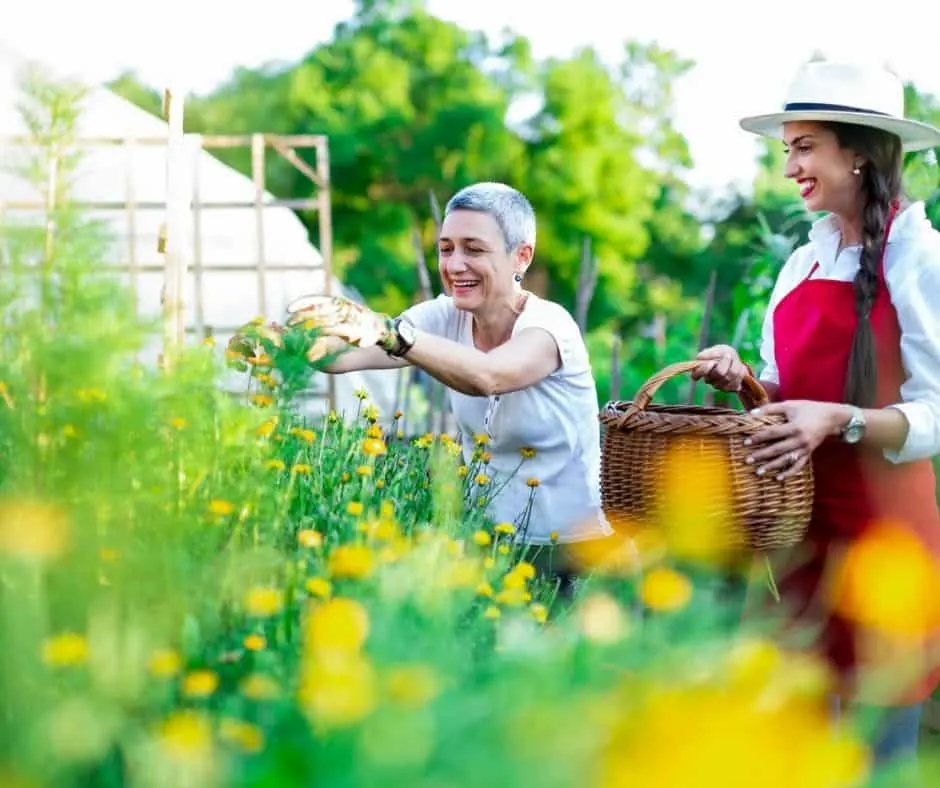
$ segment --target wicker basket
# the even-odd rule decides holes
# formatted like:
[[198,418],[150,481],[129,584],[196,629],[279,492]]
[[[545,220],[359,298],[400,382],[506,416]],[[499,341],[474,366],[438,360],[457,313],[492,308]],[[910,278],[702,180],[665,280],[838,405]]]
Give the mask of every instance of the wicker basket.
[[[603,443],[601,479],[602,504],[613,523],[621,519],[640,525],[652,524],[669,449],[681,446],[691,450],[691,457],[728,462],[731,520],[728,524],[728,542],[736,547],[762,550],[792,546],[802,541],[809,525],[813,495],[812,465],[808,463],[798,475],[778,481],[773,474],[759,477],[744,459],[751,450],[742,444],[746,437],[784,419],[777,416],[754,416],[742,411],[720,407],[652,405],[651,400],[658,388],[670,378],[690,372],[701,362],[682,362],[667,367],[645,382],[632,402],[609,402],[601,412],[600,421],[606,427]],[[717,489],[713,500],[695,500],[704,515],[709,511],[728,512],[727,487],[724,496]],[[765,404],[768,396],[755,378],[748,376],[744,383],[756,404]]]

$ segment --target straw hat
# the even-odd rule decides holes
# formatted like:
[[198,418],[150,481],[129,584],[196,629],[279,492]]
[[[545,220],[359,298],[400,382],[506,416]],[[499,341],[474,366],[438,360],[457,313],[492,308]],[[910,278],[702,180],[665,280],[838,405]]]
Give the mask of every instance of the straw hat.
[[740,121],[741,128],[762,136],[781,138],[783,123],[802,121],[831,121],[872,127],[897,135],[906,151],[921,150],[940,146],[940,130],[927,124],[904,118],[904,86],[896,76],[882,68],[836,61],[813,61],[802,66],[791,83],[782,111],[747,117]]

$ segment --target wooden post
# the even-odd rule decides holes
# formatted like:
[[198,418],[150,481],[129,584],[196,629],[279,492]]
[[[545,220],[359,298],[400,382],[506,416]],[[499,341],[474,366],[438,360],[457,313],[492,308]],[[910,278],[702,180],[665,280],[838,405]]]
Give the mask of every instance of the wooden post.
[[164,327],[164,366],[170,365],[174,352],[183,345],[185,328],[184,317],[183,288],[185,267],[184,248],[187,202],[185,190],[185,155],[183,117],[184,109],[184,97],[182,91],[175,87],[166,89],[164,96],[164,114],[168,124],[166,154],[166,213],[159,246],[164,255],[163,323]]

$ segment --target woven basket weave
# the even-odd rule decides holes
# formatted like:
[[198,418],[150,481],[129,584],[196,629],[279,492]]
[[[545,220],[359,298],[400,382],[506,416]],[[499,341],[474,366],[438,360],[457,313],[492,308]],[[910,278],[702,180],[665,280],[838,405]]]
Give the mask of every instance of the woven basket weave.
[[[773,473],[759,477],[745,459],[752,449],[743,445],[744,439],[769,425],[785,421],[780,416],[754,416],[745,412],[723,407],[651,405],[656,390],[670,378],[690,372],[700,362],[683,362],[666,367],[645,382],[632,402],[609,402],[599,416],[605,428],[601,469],[601,487],[603,508],[614,523],[621,518],[637,525],[651,525],[654,518],[670,450],[681,446],[686,459],[726,463],[731,500],[719,490],[695,502],[704,516],[711,512],[732,512],[727,531],[727,543],[736,547],[762,550],[792,546],[802,541],[809,525],[813,496],[813,479],[811,462],[795,476],[778,481]],[[748,376],[744,383],[757,405],[767,403],[767,393],[755,378]]]

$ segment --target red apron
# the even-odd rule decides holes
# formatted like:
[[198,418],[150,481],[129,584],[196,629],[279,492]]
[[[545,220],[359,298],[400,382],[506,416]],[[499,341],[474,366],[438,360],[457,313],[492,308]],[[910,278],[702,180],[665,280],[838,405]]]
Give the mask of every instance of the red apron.
[[[825,441],[813,454],[815,493],[812,520],[799,565],[778,579],[781,597],[791,615],[811,621],[819,635],[816,648],[826,656],[840,677],[845,696],[854,694],[852,671],[859,663],[855,626],[840,616],[820,607],[821,583],[834,555],[874,521],[888,517],[909,526],[933,555],[940,557],[940,514],[937,507],[935,474],[930,460],[893,464],[885,459],[880,450],[847,444],[836,438]],[[842,402],[851,345],[857,321],[853,283],[812,278],[819,266],[817,261],[805,279],[778,304],[773,319],[775,358],[779,373],[780,399]],[[878,374],[876,408],[900,402],[900,386],[906,380],[901,355],[901,328],[884,277],[884,250],[879,265],[879,289],[870,315],[877,348]],[[907,703],[924,700],[940,682],[940,671],[925,670],[926,675],[902,697],[890,702]],[[887,238],[894,212],[884,233]]]

